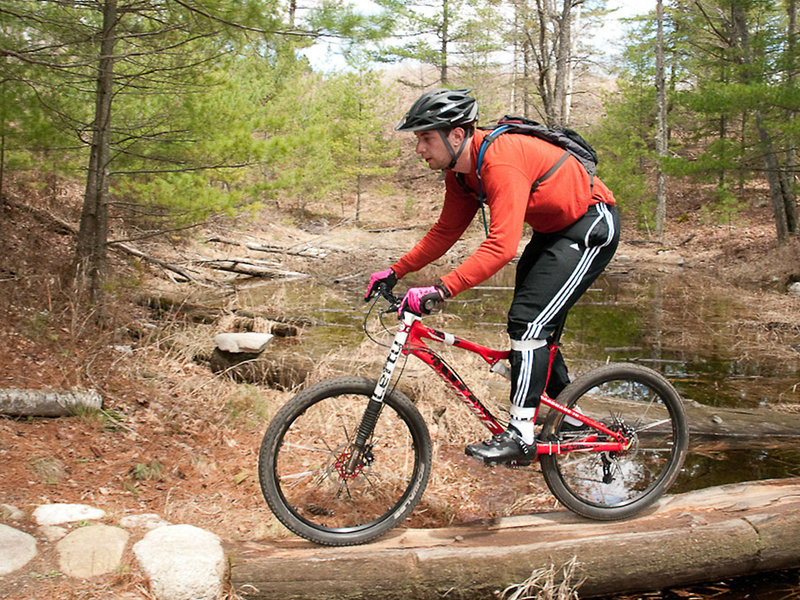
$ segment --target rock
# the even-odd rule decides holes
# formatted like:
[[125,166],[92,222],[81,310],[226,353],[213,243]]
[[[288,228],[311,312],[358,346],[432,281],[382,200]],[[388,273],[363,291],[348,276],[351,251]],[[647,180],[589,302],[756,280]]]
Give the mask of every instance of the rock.
[[243,332],[241,333],[226,333],[217,335],[214,339],[216,347],[225,352],[238,353],[261,353],[274,337],[272,334],[249,332]]
[[263,384],[273,388],[287,390],[302,384],[315,366],[314,360],[299,353],[287,353],[269,356],[250,353],[231,353],[222,351],[217,348],[213,352],[208,364],[214,373],[224,373],[233,380],[245,383]]
[[67,535],[68,531],[66,528],[55,525],[43,525],[45,526],[40,526],[39,531],[42,537],[49,541],[55,541],[59,540],[63,538]]
[[6,525],[0,524],[0,577],[9,574],[23,567],[37,555],[36,542],[34,537],[26,533]]
[[151,592],[160,600],[215,600],[221,597],[223,590],[223,582],[226,572],[226,558],[219,537],[211,533],[190,525],[172,525],[158,528],[146,534],[143,539],[134,545],[133,549],[142,570],[150,581]]
[[38,525],[54,525],[71,522],[102,519],[107,514],[103,510],[80,504],[51,504],[47,505],[41,505],[35,509],[33,516]]
[[150,531],[159,527],[170,525],[170,523],[162,519],[159,515],[152,513],[143,513],[145,514],[132,515],[124,517],[120,520],[120,525],[127,529],[143,529],[147,531]]
[[118,568],[129,537],[128,533],[121,528],[100,524],[78,528],[71,532],[56,545],[59,556],[60,569],[69,576],[80,578],[89,578],[111,572]]
[[6,519],[8,520],[21,522],[26,520],[26,513],[17,507],[12,505],[6,504],[0,504],[0,518]]
[[795,282],[788,286],[787,291],[790,295],[799,296],[800,296],[800,282]]

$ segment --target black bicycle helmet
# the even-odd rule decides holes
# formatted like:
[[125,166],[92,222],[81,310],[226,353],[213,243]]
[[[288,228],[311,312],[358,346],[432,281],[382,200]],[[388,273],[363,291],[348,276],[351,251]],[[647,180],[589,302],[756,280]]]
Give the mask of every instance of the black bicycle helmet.
[[402,131],[421,131],[447,128],[475,123],[478,117],[478,109],[476,101],[473,97],[466,95],[472,90],[468,89],[451,90],[447,89],[437,89],[425,93],[417,99],[395,129]]

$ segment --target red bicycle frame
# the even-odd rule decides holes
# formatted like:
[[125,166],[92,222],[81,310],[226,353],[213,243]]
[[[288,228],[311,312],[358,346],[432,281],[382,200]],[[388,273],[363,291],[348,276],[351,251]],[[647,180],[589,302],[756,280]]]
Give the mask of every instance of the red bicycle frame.
[[[503,374],[508,369],[500,361],[509,357],[509,351],[495,350],[448,333],[438,331],[422,324],[418,317],[409,324],[407,319],[401,323],[399,333],[407,334],[407,338],[402,348],[402,355],[412,354],[431,367],[448,384],[452,387],[467,406],[484,424],[492,434],[499,434],[505,429],[470,389],[464,380],[429,348],[424,340],[431,340],[463,349],[477,354],[489,364],[491,370]],[[542,394],[541,403],[574,419],[594,429],[583,439],[566,442],[537,442],[537,454],[560,454],[577,451],[614,452],[624,452],[629,448],[630,442],[622,432],[615,431],[579,412],[570,409],[549,398],[546,394]],[[548,369],[548,379],[553,358],[558,348],[557,344],[552,344]],[[615,441],[598,441],[597,431],[603,433]]]

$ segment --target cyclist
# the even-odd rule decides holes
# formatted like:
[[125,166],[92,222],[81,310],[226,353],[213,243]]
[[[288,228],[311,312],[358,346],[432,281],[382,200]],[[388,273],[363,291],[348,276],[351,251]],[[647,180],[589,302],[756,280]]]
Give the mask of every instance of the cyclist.
[[[554,399],[570,380],[560,351],[554,358],[549,382],[547,376],[550,350],[546,341],[565,320],[568,311],[610,262],[619,241],[619,220],[612,192],[597,177],[591,178],[580,162],[572,156],[532,191],[532,184],[550,170],[564,155],[563,149],[538,138],[522,134],[507,133],[499,136],[485,151],[481,172],[481,183],[491,218],[487,237],[471,256],[433,285],[408,289],[399,310],[423,314],[428,300],[444,301],[486,280],[516,256],[525,222],[534,230],[517,264],[513,299],[508,314],[507,330],[510,338],[511,390],[510,424],[506,430],[488,440],[466,446],[466,453],[491,465],[528,461],[536,456],[534,428],[541,395],[545,390]],[[480,145],[487,132],[475,128],[479,109],[469,90],[436,90],[423,94],[413,104],[395,129],[416,134],[416,151],[432,169],[445,171],[445,200],[438,220],[415,246],[388,269],[372,274],[365,299],[370,299],[381,281],[392,288],[399,279],[435,261],[451,248],[469,226],[479,207],[474,190],[479,189],[475,163]]]

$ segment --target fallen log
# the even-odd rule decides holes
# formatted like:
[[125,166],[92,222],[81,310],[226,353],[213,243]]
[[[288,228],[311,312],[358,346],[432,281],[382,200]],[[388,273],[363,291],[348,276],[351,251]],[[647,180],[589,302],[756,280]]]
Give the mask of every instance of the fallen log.
[[[704,405],[692,400],[683,400],[693,449],[710,444],[733,448],[771,448],[800,443],[800,414],[759,407],[739,409]],[[597,409],[599,405],[585,400],[581,407],[588,414],[602,420],[604,415]],[[543,422],[549,412],[548,408],[543,408],[538,421]]]
[[197,259],[192,263],[209,268],[257,277],[295,279],[309,277],[308,274],[280,269],[276,267],[275,263],[270,263],[266,261],[258,261],[253,259],[239,258],[232,258],[228,259]]
[[[290,337],[298,335],[298,328],[317,324],[306,317],[287,317],[259,311],[223,308],[203,305],[191,302],[184,299],[165,296],[153,296],[141,294],[136,299],[136,303],[159,313],[179,313],[183,315],[189,320],[196,323],[213,323],[226,315],[232,315],[252,321],[259,318],[270,322],[270,333],[280,337]],[[243,324],[242,329],[247,330],[247,326]]]
[[285,254],[285,255],[320,259],[325,258],[334,250],[341,250],[337,248],[303,246],[299,247],[289,247],[277,245],[252,242],[242,242],[228,238],[214,236],[207,239],[208,242],[225,244],[243,247],[253,251],[269,253]]
[[121,250],[133,256],[157,265],[166,270],[174,273],[189,281],[199,285],[206,286],[204,282],[200,281],[187,270],[145,253],[127,244],[120,242],[110,242],[109,245],[113,248]]
[[0,414],[12,416],[32,416],[53,417],[70,416],[79,413],[83,410],[98,410],[102,408],[103,400],[99,393],[95,390],[79,391],[56,391],[32,389],[0,389]]
[[620,522],[589,521],[564,510],[528,516],[505,518],[491,523],[429,530],[400,529],[371,545],[328,549],[295,538],[290,540],[228,543],[232,589],[250,599],[281,598],[285,600],[350,599],[370,600],[464,598],[491,598],[494,592],[525,581],[534,569],[552,565],[557,569],[577,558],[575,580],[585,579],[578,591],[582,599],[611,594],[642,592],[800,566],[800,478],[730,485],[666,497],[642,517]]
[[691,400],[684,400],[693,446],[698,443],[723,439],[733,442],[737,440],[750,447],[774,447],[795,440],[800,440],[800,414],[776,411],[766,408],[744,408],[740,409],[708,406]]

